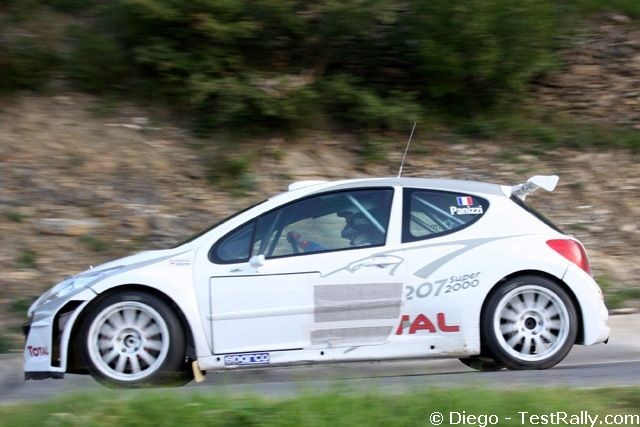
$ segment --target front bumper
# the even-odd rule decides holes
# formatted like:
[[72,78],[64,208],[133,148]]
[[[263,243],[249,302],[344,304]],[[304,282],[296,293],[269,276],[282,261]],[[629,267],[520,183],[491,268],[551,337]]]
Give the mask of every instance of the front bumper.
[[37,372],[24,372],[24,377],[25,381],[28,380],[43,380],[52,378],[53,379],[64,379],[64,372],[41,372],[35,371]]
[[30,329],[30,321],[22,326],[22,332],[26,340],[27,336],[28,337]]
[[67,363],[67,350],[73,324],[84,306],[96,295],[93,291],[85,289],[67,298],[62,298],[52,301],[37,308],[33,313],[32,317],[28,323],[22,326],[22,330],[25,335],[24,362],[25,379],[63,378]]
[[[52,378],[56,379],[60,379],[64,378],[64,372],[37,371],[24,371],[24,380],[42,380]],[[31,324],[32,320],[30,318],[30,321],[22,326],[22,332],[27,342],[31,331]],[[33,350],[33,346],[25,344],[25,348],[29,353],[31,357]],[[41,356],[44,357],[49,353],[47,348],[46,355],[44,354]],[[26,358],[25,360],[25,368],[26,366]]]

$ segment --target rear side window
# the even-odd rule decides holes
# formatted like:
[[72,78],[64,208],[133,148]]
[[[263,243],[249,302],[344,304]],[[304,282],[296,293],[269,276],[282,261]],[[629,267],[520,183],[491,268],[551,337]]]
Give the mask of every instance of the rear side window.
[[470,225],[479,219],[487,210],[490,202],[482,198],[466,194],[433,190],[411,189],[404,189],[403,218],[403,242],[408,242],[431,238],[455,232]]

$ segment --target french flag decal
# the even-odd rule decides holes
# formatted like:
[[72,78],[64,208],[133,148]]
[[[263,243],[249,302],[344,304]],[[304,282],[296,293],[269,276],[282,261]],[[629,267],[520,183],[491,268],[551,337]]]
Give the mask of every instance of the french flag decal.
[[469,196],[465,196],[467,197],[457,197],[457,205],[460,206],[473,206],[474,204],[473,198]]

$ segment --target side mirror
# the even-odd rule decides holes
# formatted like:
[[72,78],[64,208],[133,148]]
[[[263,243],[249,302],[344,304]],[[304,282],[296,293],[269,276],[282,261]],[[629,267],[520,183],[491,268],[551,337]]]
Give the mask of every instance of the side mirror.
[[249,265],[253,268],[257,270],[262,267],[266,264],[266,260],[264,254],[259,254],[261,255],[256,255],[251,257],[249,261]]

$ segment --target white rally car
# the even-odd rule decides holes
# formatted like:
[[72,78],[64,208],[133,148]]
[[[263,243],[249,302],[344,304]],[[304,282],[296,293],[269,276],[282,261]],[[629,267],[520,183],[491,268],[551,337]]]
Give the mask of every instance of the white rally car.
[[402,178],[363,179],[334,182],[304,181],[290,185],[289,190],[239,213],[174,248],[144,252],[105,264],[66,279],[41,296],[29,309],[24,356],[25,379],[60,378],[66,373],[88,373],[105,384],[131,386],[185,383],[207,371],[284,364],[403,358],[454,357],[477,369],[549,369],[563,359],[574,344],[589,345],[608,341],[607,311],[601,291],[592,276],[582,243],[562,232],[523,202],[527,194],[540,187],[553,191],[558,176],[538,176],[514,187],[467,181]]

